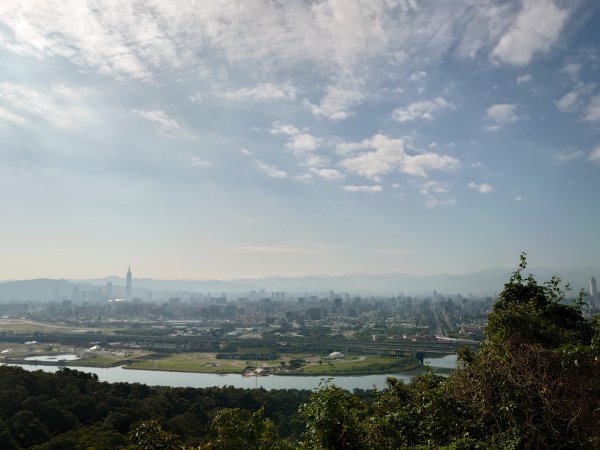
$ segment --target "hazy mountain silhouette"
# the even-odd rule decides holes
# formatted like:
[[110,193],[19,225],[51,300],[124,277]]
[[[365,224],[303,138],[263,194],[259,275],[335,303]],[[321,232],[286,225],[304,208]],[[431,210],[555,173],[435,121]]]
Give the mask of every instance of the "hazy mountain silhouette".
[[[401,273],[379,274],[369,274],[359,273],[337,276],[273,277],[222,280],[161,280],[146,278],[133,278],[133,295],[145,298],[148,291],[153,291],[153,298],[163,298],[173,296],[184,296],[195,293],[218,295],[225,293],[243,294],[264,289],[268,296],[273,291],[281,291],[301,295],[305,293],[325,293],[331,290],[353,294],[431,294],[434,290],[444,294],[480,295],[493,296],[500,291],[513,270],[501,268],[496,268],[465,274],[450,274],[416,275]],[[124,296],[125,278],[112,276],[104,278],[81,280],[63,280],[41,279],[0,282],[0,301],[46,301],[72,297],[74,285],[82,298],[86,292],[89,299],[91,291],[105,290],[107,282],[113,283],[113,298]],[[548,279],[554,274],[559,274],[564,281],[570,282],[574,289],[587,288],[590,277],[595,274],[579,269],[572,269],[562,272],[547,267],[530,270],[539,279]],[[58,291],[58,298],[54,297]]]

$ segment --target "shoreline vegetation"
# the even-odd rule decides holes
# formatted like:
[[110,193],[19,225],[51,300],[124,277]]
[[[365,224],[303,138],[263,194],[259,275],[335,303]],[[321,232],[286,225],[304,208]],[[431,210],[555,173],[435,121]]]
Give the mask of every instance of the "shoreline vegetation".
[[[120,366],[128,370],[146,370],[170,372],[231,374],[240,374],[246,376],[290,375],[299,376],[312,376],[367,375],[401,373],[421,373],[424,369],[417,360],[411,357],[382,357],[370,355],[362,356],[351,355],[337,360],[328,360],[326,356],[306,355],[282,356],[269,361],[257,361],[249,359],[218,359],[216,353],[178,353],[172,354],[150,353],[142,351],[124,354],[116,354],[112,352],[99,352],[93,353],[72,349],[57,348],[56,351],[49,351],[38,353],[20,352],[6,356],[0,361],[7,364],[52,365],[74,368],[107,368]],[[44,360],[31,360],[26,358],[34,356],[41,358],[65,356],[60,351],[70,350],[72,354],[76,354],[81,358],[73,360],[50,359]],[[437,373],[444,370],[437,368]]]

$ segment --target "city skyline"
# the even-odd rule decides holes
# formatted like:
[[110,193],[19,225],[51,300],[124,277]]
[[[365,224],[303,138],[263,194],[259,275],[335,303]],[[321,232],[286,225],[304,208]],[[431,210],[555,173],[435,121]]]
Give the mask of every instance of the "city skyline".
[[0,260],[0,279],[64,278],[81,279],[113,275],[124,260],[136,269],[136,277],[164,279],[222,279],[364,273],[461,274],[497,267],[516,268],[520,252],[527,251],[530,267],[579,268],[589,275],[600,273],[600,208],[593,207],[600,191],[600,34],[600,5],[590,0],[556,0],[424,2],[416,0],[247,2],[186,2],[46,1],[25,0],[0,4],[0,191],[5,219],[0,224],[4,244]]

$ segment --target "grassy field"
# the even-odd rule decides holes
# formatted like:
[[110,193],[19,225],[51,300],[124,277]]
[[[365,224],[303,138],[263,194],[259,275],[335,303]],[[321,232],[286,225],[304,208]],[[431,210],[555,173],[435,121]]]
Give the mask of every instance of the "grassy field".
[[[320,356],[302,355],[309,364],[304,366],[302,372],[292,372],[293,374],[312,375],[354,375],[384,373],[391,373],[412,370],[419,367],[418,362],[411,358],[393,358],[370,356],[356,356],[329,363],[325,362],[319,364]],[[149,370],[178,371],[204,373],[242,373],[246,365],[253,365],[254,361],[216,359],[215,354],[205,353],[183,353],[181,354],[158,355],[131,363],[125,368],[137,370]],[[290,357],[286,356],[278,360],[258,362],[258,366],[280,367],[282,362],[288,367]]]
[[351,356],[341,360],[329,363],[325,361],[321,364],[316,363],[303,367],[303,375],[355,375],[364,374],[391,373],[409,370],[419,367],[418,362],[412,358],[395,358],[371,356]]
[[137,361],[130,365],[126,366],[127,369],[146,370],[178,371],[187,372],[210,373],[242,373],[246,365],[246,361],[242,361],[220,360],[216,359],[215,354],[205,353],[182,353],[180,354],[158,355],[154,358]]

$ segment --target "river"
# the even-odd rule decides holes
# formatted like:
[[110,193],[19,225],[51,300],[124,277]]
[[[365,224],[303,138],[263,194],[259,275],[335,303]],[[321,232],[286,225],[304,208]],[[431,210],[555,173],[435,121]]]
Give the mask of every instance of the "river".
[[[331,379],[334,384],[347,390],[360,389],[384,389],[386,377],[395,377],[409,382],[413,375],[405,374],[382,374],[358,376],[287,376],[275,375],[260,377],[244,377],[239,374],[225,374],[174,372],[147,370],[128,370],[122,366],[107,368],[77,367],[71,366],[70,368],[98,375],[99,380],[112,383],[117,382],[141,383],[153,386],[158,385],[176,387],[191,387],[198,388],[232,386],[239,388],[263,388],[268,390],[279,389],[315,389],[323,379]],[[456,367],[456,355],[448,355],[440,358],[425,358],[424,363],[434,368],[450,369]],[[15,364],[15,365],[31,371],[40,370],[47,372],[55,372],[64,366],[55,365]]]

